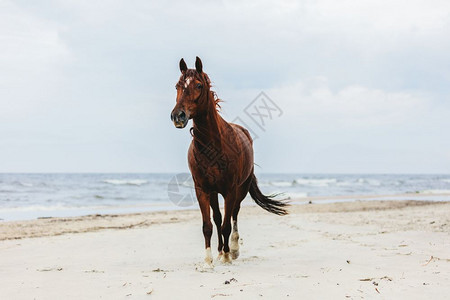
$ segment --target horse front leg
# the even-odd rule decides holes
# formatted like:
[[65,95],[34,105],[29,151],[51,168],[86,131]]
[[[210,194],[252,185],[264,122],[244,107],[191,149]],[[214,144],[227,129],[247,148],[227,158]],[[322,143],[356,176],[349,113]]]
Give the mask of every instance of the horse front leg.
[[210,204],[213,211],[213,218],[217,229],[218,243],[218,252],[219,254],[217,259],[220,259],[223,253],[223,242],[221,228],[222,221],[222,217],[219,206],[218,199],[218,194],[216,193],[212,193],[210,199]]
[[221,229],[224,240],[223,252],[222,259],[221,257],[222,262],[227,264],[231,263],[231,257],[230,253],[229,240],[231,232],[232,227],[231,224],[231,218],[235,202],[235,197],[231,196],[227,196],[229,197],[225,197],[225,210],[223,222]]
[[204,258],[206,268],[213,268],[213,261],[211,249],[211,239],[213,228],[210,215],[210,195],[206,193],[199,189],[196,189],[197,198],[198,200],[202,215],[203,224],[202,229],[205,241],[205,260]]

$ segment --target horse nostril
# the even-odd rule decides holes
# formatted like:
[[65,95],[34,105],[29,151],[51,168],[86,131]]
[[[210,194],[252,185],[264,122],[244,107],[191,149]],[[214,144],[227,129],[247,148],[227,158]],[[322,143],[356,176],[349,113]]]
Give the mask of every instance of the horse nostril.
[[184,111],[180,111],[178,114],[178,119],[184,121],[186,119],[186,115]]

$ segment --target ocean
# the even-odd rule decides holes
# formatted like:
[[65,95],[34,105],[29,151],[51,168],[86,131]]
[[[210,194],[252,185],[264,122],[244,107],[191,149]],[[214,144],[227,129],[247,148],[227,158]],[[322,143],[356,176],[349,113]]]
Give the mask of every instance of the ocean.
[[[0,177],[0,221],[22,220],[51,217],[64,217],[94,214],[112,214],[164,210],[178,210],[198,207],[195,198],[192,181],[188,173],[179,174],[10,174],[2,173]],[[450,201],[450,175],[403,175],[353,174],[257,174],[260,188],[265,194],[282,193],[278,198],[303,199],[310,197],[323,196],[333,203],[335,196],[349,196],[349,200],[356,195],[370,195],[377,199],[376,195],[400,195],[392,198],[401,200],[409,198],[401,194],[412,194],[416,200],[443,201]],[[245,200],[245,203],[251,204],[252,200]]]

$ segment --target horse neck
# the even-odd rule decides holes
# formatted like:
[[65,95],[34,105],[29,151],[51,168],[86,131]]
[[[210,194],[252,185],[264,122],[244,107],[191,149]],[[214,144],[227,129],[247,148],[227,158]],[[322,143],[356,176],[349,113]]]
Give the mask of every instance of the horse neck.
[[220,116],[217,111],[216,106],[212,92],[207,92],[208,98],[206,99],[207,107],[204,114],[194,118],[193,121],[194,124],[193,129],[194,142],[197,147],[201,148],[212,145],[220,146],[223,121],[224,121]]

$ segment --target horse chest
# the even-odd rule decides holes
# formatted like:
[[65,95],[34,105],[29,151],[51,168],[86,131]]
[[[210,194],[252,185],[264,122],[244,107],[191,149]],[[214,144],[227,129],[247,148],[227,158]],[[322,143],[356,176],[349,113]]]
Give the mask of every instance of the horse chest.
[[[224,170],[219,162],[212,163],[208,163],[208,161],[204,160],[196,160],[194,164],[191,167],[193,177],[197,178],[202,182],[206,183],[210,185],[214,185],[220,182],[222,178],[223,174],[222,173]],[[223,166],[226,168],[226,165]]]
[[203,187],[215,190],[219,190],[221,186],[223,186],[228,176],[229,161],[225,156],[221,155],[221,153],[213,155],[211,153],[203,152],[195,152],[195,155],[190,156],[189,162],[189,166],[193,177],[195,182]]

